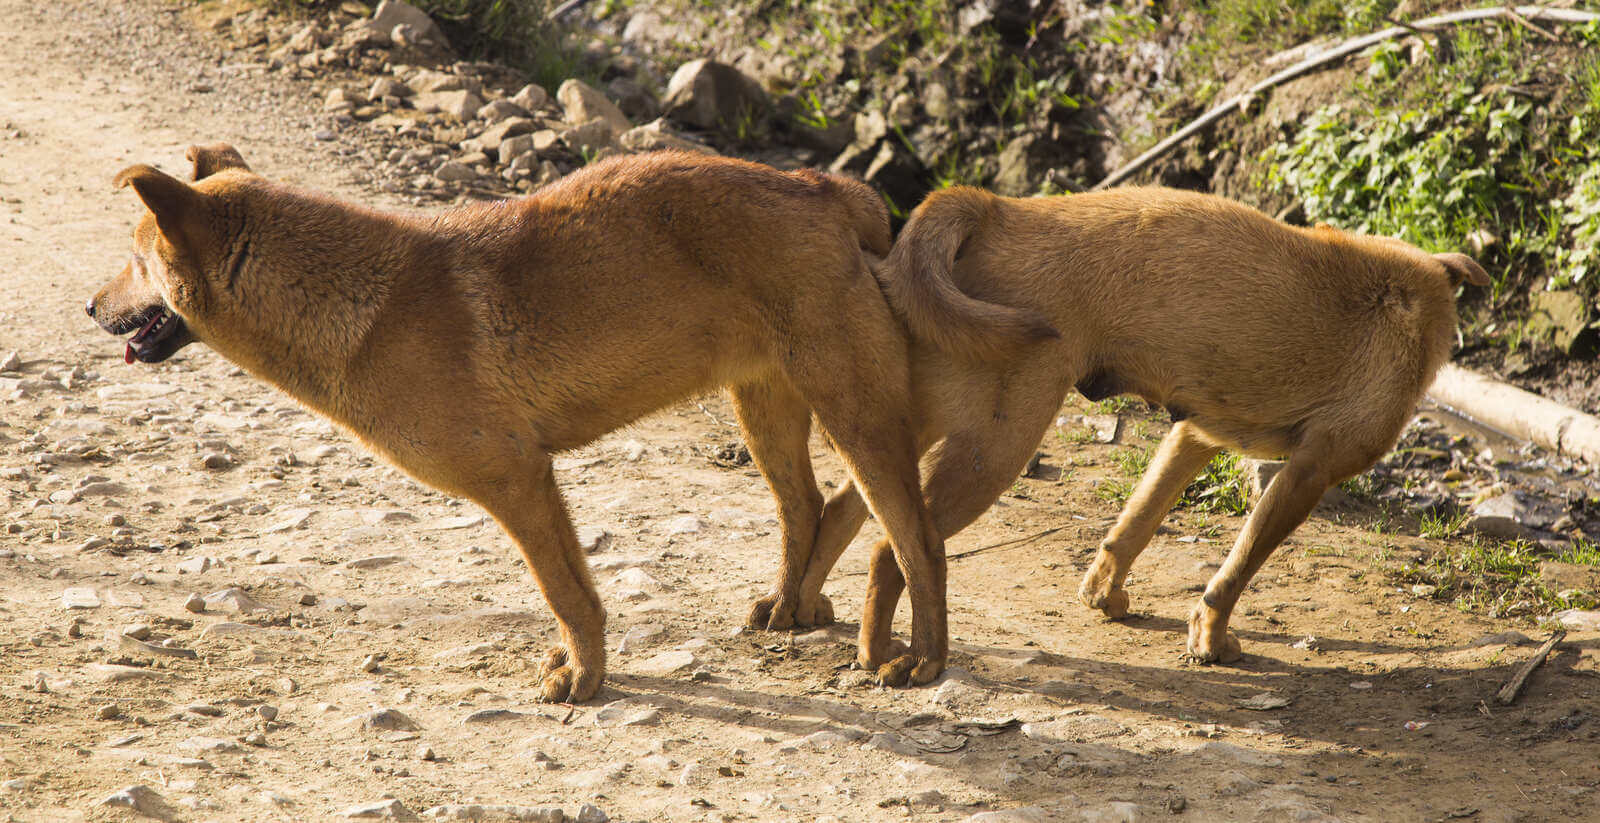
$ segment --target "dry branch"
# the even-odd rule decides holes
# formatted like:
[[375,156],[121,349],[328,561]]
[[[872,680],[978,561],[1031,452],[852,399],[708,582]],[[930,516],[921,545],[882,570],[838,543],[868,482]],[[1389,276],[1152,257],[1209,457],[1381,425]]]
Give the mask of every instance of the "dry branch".
[[1381,42],[1418,30],[1426,31],[1460,24],[1502,17],[1521,17],[1523,22],[1534,20],[1547,20],[1562,23],[1583,23],[1600,21],[1600,13],[1531,6],[1506,7],[1496,6],[1429,17],[1406,25],[1394,26],[1347,41],[1284,69],[1253,85],[1240,94],[1225,100],[1096,184],[1092,189],[1099,190],[1115,185],[1222,117],[1239,108],[1242,103],[1262,92]]
[[1548,638],[1531,659],[1524,663],[1515,674],[1496,694],[1496,701],[1503,705],[1510,705],[1517,699],[1531,673],[1544,662],[1551,651],[1566,635],[1566,631],[1557,631]]

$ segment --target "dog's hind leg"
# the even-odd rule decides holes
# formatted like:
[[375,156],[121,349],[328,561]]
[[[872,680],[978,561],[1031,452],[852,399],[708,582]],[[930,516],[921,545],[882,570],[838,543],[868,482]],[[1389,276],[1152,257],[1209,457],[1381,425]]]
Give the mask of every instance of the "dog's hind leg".
[[753,459],[766,479],[776,499],[783,545],[779,574],[770,593],[753,603],[747,622],[753,628],[775,630],[832,621],[831,602],[802,597],[802,582],[812,555],[823,508],[822,496],[817,488],[809,453],[810,408],[783,376],[775,374],[762,381],[734,386],[731,390],[735,409]]
[[1190,481],[1221,449],[1203,439],[1198,429],[1188,421],[1177,422],[1161,443],[1154,458],[1125,505],[1117,521],[1102,542],[1093,562],[1080,585],[1079,598],[1087,606],[1101,610],[1108,618],[1121,618],[1128,613],[1129,599],[1123,585],[1132,564],[1149,543],[1161,521],[1177,501]]
[[[987,511],[1024,469],[1060,406],[1064,393],[1044,391],[1033,397],[1022,391],[1006,393],[999,411],[980,404],[969,404],[960,412],[947,408],[941,416],[955,428],[933,447],[923,462],[928,469],[924,484],[925,501],[940,535],[947,538],[962,530]],[[886,541],[881,541],[873,548],[865,608],[872,626],[883,635],[872,638],[873,647],[893,647],[889,632],[903,584]]]
[[540,452],[509,464],[506,472],[480,474],[480,482],[465,485],[469,495],[491,513],[516,543],[558,623],[562,644],[549,651],[540,668],[540,697],[549,702],[584,701],[596,695],[605,673],[604,629],[605,614],[552,471],[549,455]]
[[1322,438],[1296,450],[1271,482],[1248,518],[1225,562],[1208,583],[1204,594],[1190,614],[1187,647],[1188,657],[1201,662],[1232,662],[1241,656],[1239,640],[1227,627],[1231,613],[1248,582],[1275,549],[1308,516],[1329,486],[1369,467],[1385,450],[1350,449],[1347,440],[1335,449],[1332,438]]

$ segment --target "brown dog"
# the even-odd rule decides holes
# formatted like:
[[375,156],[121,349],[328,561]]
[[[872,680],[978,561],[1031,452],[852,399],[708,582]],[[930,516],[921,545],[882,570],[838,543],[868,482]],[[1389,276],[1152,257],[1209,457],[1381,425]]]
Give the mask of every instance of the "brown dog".
[[[219,144],[190,149],[196,183],[191,186],[144,164],[124,170],[115,182],[133,186],[149,211],[135,230],[133,260],[86,307],[111,334],[132,333],[126,357],[156,363],[196,339],[351,430],[375,451],[427,484],[482,504],[514,538],[560,625],[562,641],[542,664],[543,698],[581,701],[595,695],[604,673],[604,614],[551,470],[551,453],[578,447],[632,420],[714,386],[729,386],[751,451],[777,497],[786,558],[804,563],[823,507],[807,453],[811,414],[815,414],[890,535],[913,594],[913,652],[895,661],[861,652],[888,682],[928,682],[941,671],[946,657],[943,549],[919,492],[905,339],[862,255],[887,252],[889,230],[882,202],[863,184],[807,171],[784,173],[754,163],[676,153],[627,157],[587,168],[524,199],[466,208],[429,218],[388,215],[270,182],[252,173],[235,149]],[[802,568],[787,569],[763,608],[781,615],[794,614]]]
[[[1451,347],[1457,321],[1453,294],[1463,281],[1485,286],[1490,279],[1476,262],[1460,254],[1427,254],[1399,240],[1351,235],[1328,227],[1295,229],[1221,197],[1155,188],[1134,188],[1054,198],[1008,199],[967,187],[935,193],[919,206],[878,271],[886,293],[914,336],[913,375],[919,418],[918,447],[927,449],[925,496],[941,536],[952,535],[987,509],[1023,468],[1071,387],[1093,400],[1129,392],[1168,409],[1175,422],[1081,583],[1080,599],[1115,619],[1130,607],[1123,583],[1131,565],[1194,475],[1222,449],[1289,460],[1252,511],[1232,551],[1189,618],[1188,654],[1200,661],[1230,661],[1240,657],[1240,645],[1226,625],[1245,585],[1279,543],[1302,522],[1328,487],[1366,469],[1390,449]],[[827,573],[867,516],[859,497],[846,485],[829,502],[801,587],[801,603],[818,603]],[[862,643],[886,650],[888,627],[903,583],[881,543],[873,557]],[[1007,305],[1039,309],[1062,337],[1011,356],[995,348],[989,315]]]

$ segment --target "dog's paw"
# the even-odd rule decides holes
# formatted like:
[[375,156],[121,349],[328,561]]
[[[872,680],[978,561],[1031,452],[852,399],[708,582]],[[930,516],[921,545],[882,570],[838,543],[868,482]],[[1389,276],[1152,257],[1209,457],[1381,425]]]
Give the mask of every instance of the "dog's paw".
[[883,644],[882,649],[859,648],[855,665],[864,670],[876,670],[893,660],[909,656],[909,647],[905,642],[898,639],[891,638]]
[[558,646],[549,650],[539,668],[539,699],[544,702],[560,703],[567,702],[579,702],[591,698],[598,692],[600,677],[590,675],[569,663],[567,649]]
[[832,624],[836,618],[831,600],[826,595],[819,595],[816,602],[810,606],[802,605],[795,610],[795,624],[799,626],[812,627],[822,627]]
[[944,669],[944,661],[918,657],[908,654],[903,654],[878,667],[876,672],[878,684],[885,686],[894,687],[924,685],[933,681]]
[[775,608],[778,601],[778,595],[768,595],[755,600],[752,604],[746,622],[747,627],[758,630],[766,630],[773,627],[772,622],[775,615]]
[[1130,602],[1126,590],[1114,584],[1115,576],[1110,569],[1110,563],[1103,556],[1098,556],[1081,583],[1078,594],[1080,601],[1089,607],[1099,610],[1109,619],[1121,619],[1129,613]]
[[1219,626],[1208,619],[1208,610],[1203,604],[1196,607],[1190,616],[1186,655],[1189,660],[1199,663],[1230,663],[1238,661],[1242,656],[1242,648],[1237,636],[1224,625]]

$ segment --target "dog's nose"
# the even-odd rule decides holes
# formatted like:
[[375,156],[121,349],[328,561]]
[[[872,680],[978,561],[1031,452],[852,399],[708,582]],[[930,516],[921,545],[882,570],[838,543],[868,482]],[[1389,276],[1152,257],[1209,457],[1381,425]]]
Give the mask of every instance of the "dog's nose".
[[95,317],[95,307],[94,300],[92,297],[87,300],[84,306],[84,309],[87,315],[91,318]]

